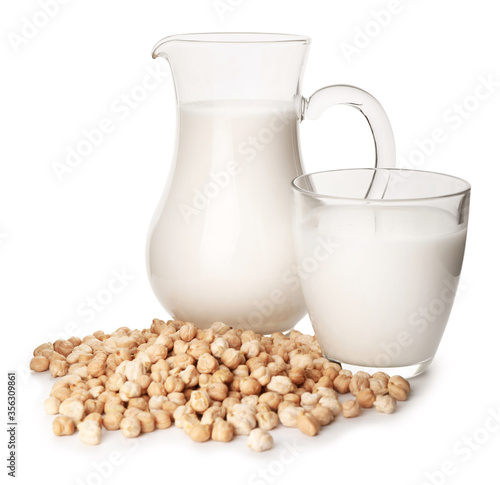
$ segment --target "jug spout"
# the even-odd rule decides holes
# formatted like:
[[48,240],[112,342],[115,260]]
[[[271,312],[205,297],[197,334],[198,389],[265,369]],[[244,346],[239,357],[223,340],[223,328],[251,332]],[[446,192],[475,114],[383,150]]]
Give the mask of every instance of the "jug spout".
[[164,58],[168,60],[170,49],[174,40],[175,36],[169,36],[161,40],[153,47],[152,54],[153,59],[160,57]]
[[216,100],[276,100],[291,101],[300,89],[302,73],[310,39],[302,36],[283,34],[235,33],[206,33],[204,34],[182,34],[165,37],[154,46],[152,53],[153,58],[162,57],[169,62],[173,76],[178,102],[183,103]]

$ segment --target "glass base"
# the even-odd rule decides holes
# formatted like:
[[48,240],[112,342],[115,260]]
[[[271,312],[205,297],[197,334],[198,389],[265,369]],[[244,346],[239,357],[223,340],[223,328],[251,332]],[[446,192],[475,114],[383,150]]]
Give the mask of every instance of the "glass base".
[[367,372],[371,375],[378,371],[385,372],[391,376],[395,375],[399,375],[407,379],[414,377],[424,372],[429,366],[432,361],[432,358],[414,365],[387,367],[377,367],[359,366],[346,363],[333,359],[329,359],[330,361],[339,363],[343,369],[350,370],[353,374],[359,371],[363,371]]

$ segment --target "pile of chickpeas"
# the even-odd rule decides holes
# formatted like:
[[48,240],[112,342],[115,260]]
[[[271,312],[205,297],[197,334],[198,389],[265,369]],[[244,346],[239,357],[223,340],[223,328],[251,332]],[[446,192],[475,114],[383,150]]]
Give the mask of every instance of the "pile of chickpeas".
[[[77,430],[82,443],[93,445],[100,444],[103,430],[111,431],[120,429],[124,437],[131,438],[156,430],[169,428],[173,424],[183,430],[194,442],[216,441],[229,442],[237,435],[248,435],[248,447],[255,451],[266,451],[274,445],[269,431],[280,425],[296,428],[312,437],[341,414],[347,418],[358,417],[364,409],[375,407],[377,411],[389,414],[394,412],[397,401],[406,401],[411,387],[404,378],[379,372],[372,375],[365,372],[352,373],[323,357],[316,338],[293,330],[288,337],[278,332],[265,337],[250,330],[235,329],[217,321],[207,329],[199,329],[194,324],[177,320],[164,321],[154,318],[150,329],[135,330],[123,326],[110,334],[98,331],[81,339],[76,337],[40,345],[34,350],[30,368],[36,372],[49,371],[57,380],[44,404],[46,413],[56,416],[53,422],[53,431],[56,436],[71,435]],[[340,402],[337,395],[351,393],[353,398]]]

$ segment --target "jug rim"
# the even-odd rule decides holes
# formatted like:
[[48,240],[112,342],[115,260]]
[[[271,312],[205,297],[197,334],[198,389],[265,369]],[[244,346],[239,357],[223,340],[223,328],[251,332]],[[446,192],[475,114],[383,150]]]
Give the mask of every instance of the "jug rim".
[[240,44],[266,43],[270,44],[277,43],[288,43],[295,42],[307,44],[311,43],[311,38],[305,35],[261,32],[205,32],[201,33],[190,33],[170,35],[162,39],[156,44],[155,48],[160,45],[168,41],[198,42],[205,43],[234,44]]

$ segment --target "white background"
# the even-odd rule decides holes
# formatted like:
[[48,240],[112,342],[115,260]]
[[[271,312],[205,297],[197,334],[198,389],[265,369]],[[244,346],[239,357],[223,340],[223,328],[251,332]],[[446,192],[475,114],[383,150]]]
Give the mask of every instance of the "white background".
[[[18,484],[52,480],[66,484],[133,483],[151,481],[206,483],[379,483],[401,485],[499,483],[500,422],[485,432],[490,413],[500,414],[498,362],[498,194],[500,75],[498,12],[494,0],[402,0],[386,26],[374,25],[374,14],[395,4],[389,0],[348,2],[339,0],[240,0],[221,17],[210,0],[132,2],[128,0],[69,1],[29,39],[21,37],[25,17],[31,21],[41,10],[38,0],[2,2],[0,17],[2,68],[0,82],[1,129],[0,228],[2,355],[2,405],[5,409],[6,371],[18,370],[19,430]],[[134,441],[126,441],[119,432],[106,434],[100,447],[83,446],[76,437],[55,438],[42,404],[53,382],[49,375],[30,375],[26,370],[34,346],[67,332],[82,336],[99,329],[109,332],[120,326],[146,328],[153,317],[168,318],[149,288],[144,265],[145,239],[149,222],[167,177],[174,142],[175,102],[170,74],[122,119],[112,107],[141,83],[149,68],[169,72],[164,60],[150,60],[150,49],[159,39],[170,34],[202,31],[270,31],[310,35],[313,39],[304,81],[304,96],[325,85],[339,83],[357,84],[375,95],[385,107],[394,127],[400,166],[413,155],[415,168],[451,173],[469,180],[473,187],[469,238],[459,294],[437,357],[428,372],[412,381],[414,392],[392,417],[371,412],[351,422],[341,418],[312,439],[291,428],[274,431],[275,449],[263,454],[251,453],[242,437],[231,443],[194,444],[178,429],[161,430]],[[372,165],[374,147],[362,115],[346,107],[328,111],[319,121],[302,123],[301,132],[304,165],[308,171]],[[115,130],[59,182],[51,164],[64,161],[68,145],[74,146],[83,139],[83,130],[95,129],[104,118],[110,118]],[[76,308],[87,299],[106,287],[115,269],[134,277],[92,321],[83,320]],[[416,155],[417,143],[439,128],[446,131],[446,139],[423,157]],[[367,27],[371,35],[365,46],[348,58],[341,48]],[[481,77],[498,81],[487,99],[472,99]],[[463,116],[450,115],[464,101],[468,109]],[[283,455],[285,448],[295,442],[296,454]],[[2,437],[2,459],[7,456],[6,433]],[[310,333],[310,324],[305,318],[298,328]],[[451,477],[437,473],[448,462]],[[102,465],[98,476],[96,466],[114,459],[113,467]]]

